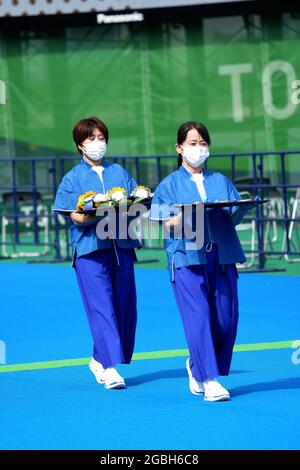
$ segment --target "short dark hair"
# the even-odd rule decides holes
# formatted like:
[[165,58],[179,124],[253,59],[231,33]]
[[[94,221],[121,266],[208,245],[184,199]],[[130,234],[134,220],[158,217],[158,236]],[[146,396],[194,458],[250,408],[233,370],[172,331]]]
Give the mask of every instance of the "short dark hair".
[[[211,143],[211,139],[207,128],[203,123],[195,121],[189,121],[184,123],[179,127],[179,128],[177,132],[177,144],[181,145],[186,139],[187,134],[190,130],[195,129],[196,129],[201,136],[206,142],[209,146]],[[182,162],[182,157],[183,156],[179,155],[178,160],[178,168],[181,166]]]
[[82,151],[78,148],[83,142],[84,140],[93,135],[94,129],[98,129],[103,135],[105,139],[106,143],[108,143],[109,137],[109,132],[107,127],[98,117],[93,116],[91,117],[82,119],[74,126],[73,131],[73,139],[77,147],[78,152],[82,154]]

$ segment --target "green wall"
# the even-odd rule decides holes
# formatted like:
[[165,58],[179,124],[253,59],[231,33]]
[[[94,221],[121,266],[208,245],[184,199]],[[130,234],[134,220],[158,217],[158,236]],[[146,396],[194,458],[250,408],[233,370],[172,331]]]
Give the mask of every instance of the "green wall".
[[[81,27],[62,27],[53,31],[30,29],[1,33],[0,40],[0,157],[74,154],[75,150],[71,136],[72,127],[78,119],[96,114],[108,124],[111,134],[109,155],[149,155],[174,153],[177,127],[183,122],[192,119],[203,121],[209,128],[212,139],[212,152],[228,152],[288,150],[300,149],[300,104],[292,103],[293,82],[300,79],[300,15],[283,13],[272,18],[256,15],[202,18],[196,23],[162,23],[154,26],[139,24]],[[292,176],[300,171],[300,156],[289,160],[288,169]],[[271,173],[279,169],[274,158],[270,157],[266,164]],[[217,167],[224,171],[228,170],[228,161],[218,160]],[[241,173],[249,171],[249,162],[245,159],[240,168]]]

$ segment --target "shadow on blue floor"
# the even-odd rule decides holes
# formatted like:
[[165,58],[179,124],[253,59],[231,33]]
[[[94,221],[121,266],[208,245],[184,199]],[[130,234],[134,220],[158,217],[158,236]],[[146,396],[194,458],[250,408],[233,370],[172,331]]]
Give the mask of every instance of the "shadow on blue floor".
[[279,379],[272,382],[248,384],[248,386],[238,387],[231,389],[231,396],[234,397],[253,393],[260,392],[272,391],[285,390],[300,390],[300,377],[290,377],[292,378]]
[[[168,370],[160,370],[156,372],[149,374],[144,374],[127,380],[127,386],[137,386],[145,384],[147,382],[152,382],[163,379],[171,379],[186,378],[187,374],[186,369],[172,369]],[[246,371],[236,370],[232,370],[230,374],[238,374],[248,372]]]

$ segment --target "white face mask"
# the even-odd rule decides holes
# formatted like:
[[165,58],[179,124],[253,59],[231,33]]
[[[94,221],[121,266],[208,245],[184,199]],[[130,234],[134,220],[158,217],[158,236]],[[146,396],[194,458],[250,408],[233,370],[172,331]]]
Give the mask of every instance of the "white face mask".
[[98,141],[96,140],[82,145],[84,153],[86,154],[88,158],[94,161],[98,161],[102,159],[104,156],[106,152],[106,143],[103,141]]
[[188,146],[186,147],[182,147],[183,151],[183,158],[191,167],[196,168],[203,164],[209,156],[209,148],[204,146]]

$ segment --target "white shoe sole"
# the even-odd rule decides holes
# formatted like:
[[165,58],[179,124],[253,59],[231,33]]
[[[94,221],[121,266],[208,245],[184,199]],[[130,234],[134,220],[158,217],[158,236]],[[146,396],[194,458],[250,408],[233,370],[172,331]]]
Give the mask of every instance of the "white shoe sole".
[[126,386],[125,382],[114,382],[116,383],[108,384],[104,384],[104,388],[107,389],[125,389],[126,387]]
[[226,401],[230,401],[231,399],[230,395],[224,394],[225,395],[214,396],[210,396],[208,397],[204,396],[204,400],[206,401],[213,402]]
[[193,378],[190,368],[189,363],[189,357],[186,361],[186,368],[188,373],[189,381],[189,388],[192,394],[198,396],[203,396],[204,394],[204,390],[199,392],[195,390],[192,386],[192,382]]

